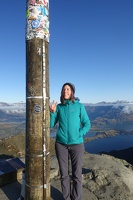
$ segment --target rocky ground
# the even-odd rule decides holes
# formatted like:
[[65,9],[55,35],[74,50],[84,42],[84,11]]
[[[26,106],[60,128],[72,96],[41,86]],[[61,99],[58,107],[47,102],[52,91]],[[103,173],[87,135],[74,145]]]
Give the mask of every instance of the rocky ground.
[[[105,155],[98,155],[86,153],[84,155],[83,170],[82,174],[83,184],[83,196],[82,200],[132,200],[133,198],[133,166],[123,160],[117,159],[111,156]],[[63,200],[61,192],[60,180],[57,160],[54,154],[51,158],[51,200]],[[21,187],[21,181],[17,182],[14,182],[11,184],[1,187],[0,192],[0,199],[5,200],[16,200],[20,199]],[[71,167],[70,170],[71,172]]]
[[[116,158],[110,155],[102,154],[101,155],[95,154],[90,154],[85,151],[84,157],[82,178],[83,176],[83,200],[133,200],[133,166],[122,158],[120,159]],[[21,158],[25,156],[24,150],[25,148],[25,136],[22,132],[22,134],[9,138],[0,140],[0,153],[1,151],[0,159],[4,159],[12,157],[19,157]],[[54,147],[55,140],[51,138],[50,146],[51,156],[51,200],[62,200],[62,196],[61,192],[60,181],[58,166],[57,160],[55,156]],[[125,158],[127,154],[128,156],[132,157],[133,153],[133,148],[129,148],[128,150],[125,150]],[[123,150],[120,155],[124,154]]]
[[[98,155],[86,153],[84,155],[83,170],[82,174],[83,180],[83,200],[132,200],[133,198],[133,166],[123,160],[114,158],[114,157],[107,155]],[[58,174],[58,164],[56,159],[54,155],[52,158],[51,156],[51,164],[52,168],[51,173],[52,178],[51,185],[51,191],[52,191],[56,192],[53,194],[58,194],[58,199],[62,200],[60,184],[60,182]],[[52,199],[57,200],[54,196],[51,196]]]

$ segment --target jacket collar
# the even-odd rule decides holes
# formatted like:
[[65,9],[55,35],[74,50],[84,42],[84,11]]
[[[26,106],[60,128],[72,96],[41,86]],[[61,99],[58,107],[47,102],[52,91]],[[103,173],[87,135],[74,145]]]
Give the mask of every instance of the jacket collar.
[[[72,101],[68,99],[69,100],[65,100],[65,105],[73,104],[73,102]],[[75,101],[74,100],[74,102],[75,102]]]

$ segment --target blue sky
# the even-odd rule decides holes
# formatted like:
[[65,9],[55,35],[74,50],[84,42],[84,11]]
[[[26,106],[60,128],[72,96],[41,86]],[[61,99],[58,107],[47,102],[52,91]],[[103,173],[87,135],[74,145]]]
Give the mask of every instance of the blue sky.
[[[76,96],[78,96],[83,103],[94,103],[102,101],[108,101],[106,102],[121,100],[133,101],[133,0],[67,0],[50,0],[50,32],[49,55],[49,67],[50,75],[49,79],[50,83],[50,100],[54,100],[59,102],[60,92],[62,85],[66,82],[72,82],[76,88]],[[0,76],[0,102],[12,102],[25,101],[26,75],[25,40],[26,14],[26,0],[9,0],[5,1],[1,1],[1,8],[0,16],[1,20],[0,45],[0,67],[1,71]]]

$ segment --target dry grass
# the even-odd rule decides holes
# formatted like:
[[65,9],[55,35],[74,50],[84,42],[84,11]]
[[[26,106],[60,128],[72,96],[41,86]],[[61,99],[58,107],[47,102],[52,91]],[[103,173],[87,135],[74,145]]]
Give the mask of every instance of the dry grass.
[[[10,156],[11,157],[24,157],[25,155],[25,133],[21,133],[21,134],[14,136],[6,138],[0,140],[0,159],[2,159]],[[56,145],[54,145],[55,143],[55,139],[51,138],[50,141],[50,151],[51,155],[54,155],[55,153],[54,146]]]

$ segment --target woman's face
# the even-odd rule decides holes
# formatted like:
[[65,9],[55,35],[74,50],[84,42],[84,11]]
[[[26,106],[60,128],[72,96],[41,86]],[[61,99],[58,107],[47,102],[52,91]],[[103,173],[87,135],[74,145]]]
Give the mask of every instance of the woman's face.
[[65,85],[63,89],[64,100],[65,99],[70,99],[72,93],[71,88],[69,85]]

